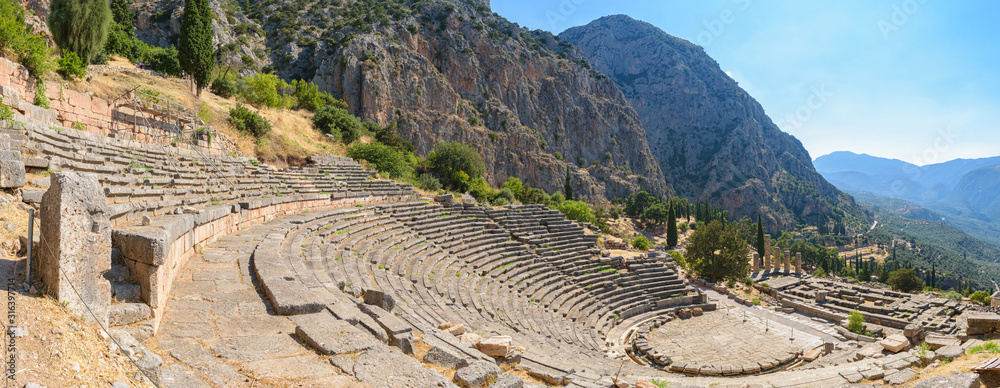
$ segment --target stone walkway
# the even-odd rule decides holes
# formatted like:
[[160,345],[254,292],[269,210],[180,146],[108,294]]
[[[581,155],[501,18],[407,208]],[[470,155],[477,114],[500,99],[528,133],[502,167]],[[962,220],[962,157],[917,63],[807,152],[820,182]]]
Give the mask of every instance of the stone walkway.
[[249,271],[250,254],[270,226],[266,224],[245,230],[222,239],[191,259],[175,280],[170,302],[161,323],[161,329],[155,340],[165,356],[165,365],[164,385],[180,387],[233,387],[266,386],[268,379],[279,379],[285,382],[294,381],[295,386],[352,386],[359,385],[353,377],[348,376],[302,344],[295,335],[295,324],[286,317],[273,315],[262,294],[257,291]]
[[822,340],[815,336],[804,333],[793,334],[788,327],[771,324],[757,316],[752,314],[743,315],[731,314],[727,311],[710,311],[701,316],[669,322],[658,328],[651,330],[648,339],[651,346],[662,353],[668,355],[676,363],[700,365],[711,365],[720,367],[733,365],[738,366],[760,365],[773,367],[781,364],[798,352],[811,349],[822,344]]

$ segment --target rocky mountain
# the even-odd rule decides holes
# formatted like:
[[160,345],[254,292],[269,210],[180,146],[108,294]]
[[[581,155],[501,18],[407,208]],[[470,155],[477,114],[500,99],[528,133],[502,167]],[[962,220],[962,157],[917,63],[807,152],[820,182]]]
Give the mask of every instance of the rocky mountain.
[[657,159],[670,187],[680,195],[695,199],[705,198],[739,216],[755,216],[760,209],[772,229],[789,227],[796,221],[805,221],[811,224],[828,217],[860,221],[866,217],[854,200],[829,183],[814,169],[808,153],[797,139],[779,129],[765,114],[763,108],[730,77],[699,46],[667,34],[654,26],[622,15],[604,17],[584,26],[569,29],[558,36],[582,49],[596,70],[609,76],[622,91],[642,121],[650,148]]
[[[575,47],[546,32],[526,30],[492,12],[486,0],[350,0],[288,1],[266,0],[259,2],[248,1],[231,14],[216,19],[220,25],[248,24],[247,33],[235,37],[257,36],[255,31],[262,31],[268,50],[261,50],[268,58],[269,68],[286,79],[308,79],[346,102],[354,115],[386,125],[395,120],[401,135],[415,144],[418,154],[427,154],[438,141],[456,140],[475,145],[487,163],[487,180],[496,185],[513,175],[550,192],[561,190],[568,168],[577,193],[597,203],[642,189],[664,195],[667,190],[659,164],[651,153],[638,115],[612,80],[591,69],[584,55]],[[139,7],[140,20],[154,20],[157,12],[172,11],[165,26],[171,26],[181,10],[166,3],[180,0],[152,0],[155,4]],[[238,3],[229,0],[217,0],[212,6],[225,12]],[[216,30],[216,40],[224,43],[230,36]],[[161,33],[141,32],[143,39],[165,35]]]
[[964,175],[953,190],[941,201],[964,211],[966,216],[1000,223],[1000,174],[1000,164],[976,169]]

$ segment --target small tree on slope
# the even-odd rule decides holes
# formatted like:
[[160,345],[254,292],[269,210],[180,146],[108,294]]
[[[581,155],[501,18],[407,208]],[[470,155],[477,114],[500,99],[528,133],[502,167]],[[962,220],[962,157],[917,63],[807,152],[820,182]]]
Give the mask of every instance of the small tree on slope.
[[185,0],[185,7],[182,18],[179,46],[179,61],[183,70],[190,74],[197,88],[196,92],[199,97],[202,89],[209,84],[215,61],[212,46],[211,13],[207,0]]
[[54,41],[60,48],[74,52],[86,63],[90,63],[102,50],[107,39],[112,15],[107,0],[52,0],[50,4],[50,14],[48,18],[48,25]]

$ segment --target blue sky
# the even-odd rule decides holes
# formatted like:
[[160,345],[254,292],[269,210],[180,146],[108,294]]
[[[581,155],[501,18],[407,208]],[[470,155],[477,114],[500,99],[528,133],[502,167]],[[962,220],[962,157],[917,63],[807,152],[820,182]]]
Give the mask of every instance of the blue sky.
[[857,0],[816,1],[754,0],[651,0],[625,1],[573,0],[492,0],[493,11],[527,28],[559,32],[609,14],[626,14],[659,27],[667,33],[701,45],[739,84],[761,103],[768,115],[784,130],[799,138],[814,158],[840,149],[899,159],[920,165],[938,163],[957,158],[973,158],[1000,155],[1000,24],[994,20],[1000,13],[1000,1],[899,0],[895,1]]

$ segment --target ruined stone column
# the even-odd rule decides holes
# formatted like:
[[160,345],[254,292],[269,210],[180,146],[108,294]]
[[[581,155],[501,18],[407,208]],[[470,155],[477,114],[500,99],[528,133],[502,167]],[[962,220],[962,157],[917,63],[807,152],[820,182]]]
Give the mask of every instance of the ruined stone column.
[[791,272],[791,254],[790,250],[786,250],[784,253],[784,263],[783,267],[784,271],[786,274]]
[[772,267],[771,256],[770,235],[766,233],[765,238],[765,245],[763,254],[765,262],[765,268],[767,272],[770,272]]
[[756,273],[760,271],[760,267],[759,258],[760,260],[759,254],[755,252],[752,256],[752,260],[753,260],[752,264],[753,268],[752,273]]
[[802,256],[801,252],[796,252],[795,257],[796,258],[795,265],[795,271],[798,275],[802,273]]
[[773,268],[775,272],[780,271],[781,264],[780,257],[780,252],[778,248],[779,247],[773,247],[772,258],[772,260]]
[[93,321],[92,311],[102,325],[107,325],[111,298],[111,283],[103,277],[111,267],[111,226],[104,192],[95,175],[70,172],[56,172],[51,175],[51,185],[42,198],[40,209],[41,226],[40,263],[40,273],[46,285],[46,291],[60,302],[64,302],[69,310],[84,317],[88,321]]

